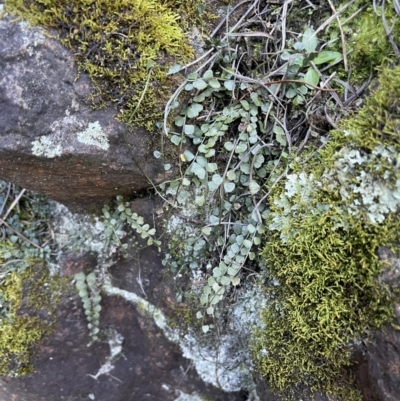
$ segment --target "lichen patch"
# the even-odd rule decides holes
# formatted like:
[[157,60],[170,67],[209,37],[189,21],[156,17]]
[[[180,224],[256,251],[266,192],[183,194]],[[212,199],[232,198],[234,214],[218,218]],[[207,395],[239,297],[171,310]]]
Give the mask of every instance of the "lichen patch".
[[104,132],[99,122],[97,121],[93,123],[89,123],[87,128],[83,131],[77,133],[77,138],[79,142],[86,145],[90,145],[98,147],[104,150],[109,150],[109,141],[107,136]]

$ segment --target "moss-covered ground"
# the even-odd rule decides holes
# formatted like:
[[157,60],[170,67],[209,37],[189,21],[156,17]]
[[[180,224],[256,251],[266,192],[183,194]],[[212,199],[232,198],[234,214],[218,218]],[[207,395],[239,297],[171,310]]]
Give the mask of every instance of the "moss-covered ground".
[[193,56],[193,51],[184,33],[192,24],[200,21],[201,17],[199,10],[200,1],[182,0],[161,1],[157,0],[76,0],[70,1],[48,0],[6,0],[6,10],[28,20],[32,24],[51,29],[59,35],[63,43],[74,52],[80,71],[89,73],[96,87],[96,92],[92,94],[93,104],[99,107],[112,103],[118,107],[120,119],[126,123],[140,125],[151,131],[155,129],[155,123],[162,118],[163,107],[171,93],[175,81],[166,75],[169,66],[178,62],[184,62]]
[[0,288],[0,295],[2,299],[0,322],[0,375],[19,376],[33,371],[32,357],[37,346],[43,338],[52,331],[54,320],[53,313],[56,308],[62,286],[62,280],[50,277],[46,267],[40,262],[32,262],[31,266],[22,272],[11,272],[2,276]]

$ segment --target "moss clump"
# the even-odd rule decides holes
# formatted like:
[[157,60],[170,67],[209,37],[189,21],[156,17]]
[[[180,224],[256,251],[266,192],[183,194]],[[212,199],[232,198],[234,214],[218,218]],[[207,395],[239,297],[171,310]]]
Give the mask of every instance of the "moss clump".
[[31,372],[33,368],[30,363],[33,354],[34,348],[45,335],[52,331],[52,314],[55,309],[59,297],[60,281],[49,277],[47,270],[43,265],[37,264],[27,268],[23,273],[11,272],[0,282],[0,297],[2,301],[0,319],[0,375],[21,375]]
[[[386,2],[385,7],[377,6],[375,11],[370,1],[366,0],[356,0],[354,4],[347,8],[340,16],[343,33],[345,34],[349,65],[351,69],[351,78],[353,82],[361,82],[366,80],[375,69],[384,65],[388,65],[396,59],[394,51],[386,33],[383,21],[383,17],[385,18],[396,43],[399,43],[400,33],[400,19],[396,12],[392,1]],[[331,42],[330,49],[342,52],[341,46],[340,31],[335,19],[326,30],[328,38]],[[344,71],[339,71],[339,75],[348,80],[348,73]],[[339,9],[347,3],[341,2],[335,7]],[[350,18],[363,7],[364,7],[360,14]]]
[[[6,0],[6,10],[27,19],[31,24],[57,29],[64,45],[73,50],[81,70],[89,73],[97,89],[93,96],[94,103],[98,106],[108,102],[116,103],[120,110],[119,118],[126,123],[142,125],[149,130],[154,129],[154,124],[162,115],[161,105],[168,97],[172,83],[166,76],[167,65],[176,60],[183,61],[192,56],[192,50],[184,36],[184,30],[197,11],[195,6],[199,2],[184,0],[167,1],[153,0],[76,0],[70,1],[48,0]],[[184,14],[181,21],[178,12]]]
[[268,219],[269,230],[263,254],[270,274],[279,283],[269,288],[271,304],[263,313],[265,329],[254,333],[253,355],[261,374],[265,376],[274,390],[289,395],[287,389],[306,386],[311,393],[318,391],[336,395],[347,401],[360,399],[348,371],[350,363],[351,343],[391,320],[393,313],[391,291],[377,284],[377,278],[382,272],[382,264],[377,255],[379,246],[388,246],[399,255],[399,235],[400,223],[396,213],[400,205],[400,66],[392,70],[387,69],[382,72],[380,88],[371,96],[357,115],[342,122],[339,130],[334,131],[325,149],[319,152],[305,165],[300,159],[292,165],[294,171],[279,186],[273,199]]

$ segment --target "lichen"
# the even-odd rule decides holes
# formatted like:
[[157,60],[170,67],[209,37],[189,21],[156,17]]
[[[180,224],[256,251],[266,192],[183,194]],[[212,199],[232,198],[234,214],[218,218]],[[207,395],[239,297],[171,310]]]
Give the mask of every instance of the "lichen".
[[113,286],[110,277],[106,276],[104,282],[103,291],[110,296],[120,296],[136,305],[140,313],[154,320],[154,322],[169,340],[179,345],[182,351],[183,356],[191,360],[201,378],[207,383],[209,383],[226,391],[238,391],[243,388],[250,388],[252,384],[251,374],[249,370],[242,361],[242,356],[238,349],[237,339],[235,336],[225,335],[221,336],[217,342],[210,342],[200,343],[198,338],[191,332],[184,332],[180,329],[171,327],[168,319],[161,310],[136,294]]
[[108,335],[108,342],[110,349],[110,354],[106,358],[104,362],[95,375],[88,374],[89,376],[98,381],[98,377],[104,374],[108,374],[115,366],[113,365],[118,358],[121,354],[124,337],[116,331],[110,328]]
[[36,156],[42,156],[48,158],[53,158],[62,154],[62,148],[60,144],[54,143],[48,136],[42,135],[39,139],[32,142],[32,154]]
[[91,145],[99,147],[104,150],[108,150],[109,146],[109,141],[100,124],[98,121],[93,123],[89,123],[88,127],[83,131],[77,133],[77,137],[78,141],[82,143],[87,145]]
[[92,95],[93,105],[100,107],[110,103],[117,104],[120,111],[119,118],[128,124],[138,124],[150,130],[154,128],[155,122],[161,118],[163,101],[167,99],[172,87],[172,79],[165,76],[169,65],[174,62],[185,61],[194,54],[185,37],[184,30],[189,28],[191,21],[196,20],[198,1],[121,0],[101,0],[62,2],[55,0],[7,0],[5,10],[11,13],[15,13],[33,24],[57,30],[63,43],[74,52],[80,70],[89,73],[97,89]]
[[204,398],[199,396],[197,393],[188,394],[184,393],[181,391],[179,391],[180,393],[179,397],[174,400],[175,401],[204,401]]
[[354,116],[341,121],[339,128],[330,134],[330,139],[321,151],[310,150],[303,156],[308,163],[299,158],[290,164],[293,172],[277,186],[267,219],[269,227],[263,254],[270,275],[278,283],[268,288],[271,304],[263,313],[264,329],[254,332],[253,355],[259,370],[266,378],[274,390],[289,396],[287,389],[306,385],[310,393],[317,391],[333,394],[346,401],[359,399],[359,395],[353,386],[352,379],[346,371],[350,364],[351,344],[393,318],[391,289],[378,284],[378,277],[383,272],[377,249],[382,246],[389,246],[395,254],[399,254],[399,220],[396,214],[399,205],[400,97],[400,67],[382,70],[379,88],[367,99],[364,107]]

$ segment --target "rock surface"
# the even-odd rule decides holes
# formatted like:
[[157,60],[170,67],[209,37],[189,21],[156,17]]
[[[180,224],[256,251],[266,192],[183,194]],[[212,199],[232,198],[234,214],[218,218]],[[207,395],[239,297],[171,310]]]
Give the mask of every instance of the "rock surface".
[[[65,297],[57,311],[55,331],[39,346],[33,364],[36,372],[17,378],[1,378],[0,383],[0,400],[27,401],[151,401],[175,401],[182,394],[197,394],[215,401],[243,401],[247,399],[242,393],[227,393],[203,382],[197,373],[191,361],[183,357],[179,346],[166,339],[163,333],[150,318],[131,303],[121,297],[103,295],[101,302],[100,328],[104,339],[88,347],[90,341],[89,332],[81,301],[73,287]],[[135,293],[156,305],[165,307],[168,302],[170,291],[164,280],[164,268],[155,248],[149,247],[140,253],[140,265],[134,260],[120,259],[111,267],[112,285],[128,292]],[[83,270],[87,272],[95,269],[98,263],[93,254],[86,253],[78,254],[71,253],[63,255],[60,261],[60,275],[72,277],[77,272]],[[99,370],[105,365],[110,354],[107,337],[122,336],[122,352],[112,361],[113,369],[104,374],[99,374]],[[151,222],[153,205],[150,199],[139,199],[135,207],[135,211],[145,216],[146,221]]]
[[[0,137],[0,178],[17,184],[25,188],[41,192],[73,209],[88,209],[102,206],[117,194],[130,195],[148,188],[150,184],[143,172],[156,183],[165,179],[164,169],[148,150],[151,146],[151,135],[143,129],[130,129],[115,120],[116,109],[112,107],[104,109],[91,109],[88,100],[94,88],[87,74],[79,74],[72,53],[64,48],[58,41],[50,38],[39,28],[32,28],[24,21],[12,22],[12,18],[6,15],[0,21]],[[125,134],[132,148],[136,163],[132,159],[125,140]]]
[[[385,325],[382,329],[375,332],[370,341],[360,345],[355,357],[359,363],[355,373],[358,386],[362,393],[363,397],[363,401],[400,401],[400,303],[394,304],[394,311],[395,317],[392,323]],[[380,279],[381,283],[390,285],[400,290],[400,261],[387,247],[381,247],[378,252],[380,259],[384,261],[385,270]]]
[[79,296],[63,302],[57,314],[58,323],[54,334],[40,346],[34,364],[36,372],[20,378],[3,378],[0,382],[0,399],[18,401],[76,401],[92,399],[98,401],[145,401],[149,400],[172,401],[178,398],[180,391],[187,394],[195,392],[211,396],[214,401],[238,401],[242,399],[238,394],[225,394],[217,389],[205,385],[197,375],[190,362],[181,356],[179,348],[164,338],[161,332],[138,313],[133,306],[123,299],[112,297],[105,298],[102,302],[103,309],[101,319],[102,330],[117,330],[123,337],[122,354],[114,363],[114,368],[107,374],[93,378],[107,359],[110,351],[106,342],[87,347],[90,340]]

